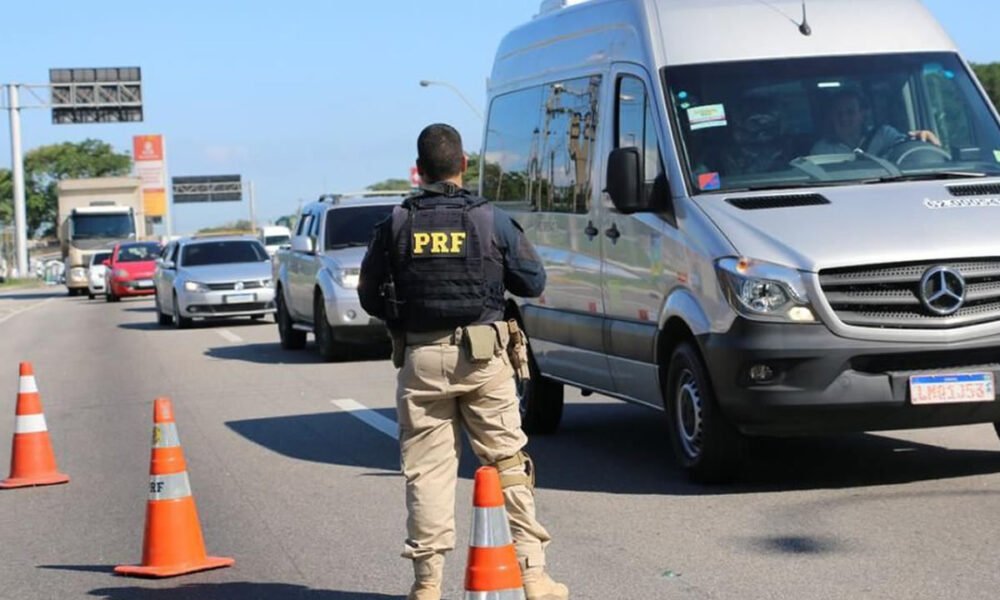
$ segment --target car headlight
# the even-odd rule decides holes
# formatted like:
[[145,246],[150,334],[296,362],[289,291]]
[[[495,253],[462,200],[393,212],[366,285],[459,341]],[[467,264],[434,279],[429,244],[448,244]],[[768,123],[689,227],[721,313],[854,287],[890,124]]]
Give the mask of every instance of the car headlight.
[[338,268],[331,270],[334,279],[338,285],[345,288],[352,289],[356,289],[359,283],[360,269],[356,268]]
[[129,278],[129,272],[123,269],[115,269],[114,272],[114,276],[123,279],[125,279]]
[[184,284],[184,290],[188,292],[203,293],[209,291],[208,287],[202,283],[191,281],[186,281]]
[[811,306],[800,271],[752,259],[731,257],[718,260],[717,269],[723,289],[732,307],[743,316],[757,320],[815,323],[817,320]]
[[262,279],[260,282],[261,286],[265,288],[268,288],[273,286],[273,280],[269,278],[267,279]]

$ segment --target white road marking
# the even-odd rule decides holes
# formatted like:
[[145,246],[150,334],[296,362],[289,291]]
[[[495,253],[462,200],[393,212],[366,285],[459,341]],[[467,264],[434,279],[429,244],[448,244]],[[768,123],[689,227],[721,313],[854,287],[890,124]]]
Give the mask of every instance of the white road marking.
[[56,298],[48,298],[48,299],[35,303],[29,305],[23,308],[14,311],[7,315],[0,318],[0,325],[13,317],[48,303]]
[[339,399],[330,401],[343,411],[348,413],[377,430],[398,441],[398,426],[396,422],[368,408],[352,399]]
[[244,340],[240,337],[227,329],[216,329],[217,333],[222,337],[228,341],[234,343],[242,343]]

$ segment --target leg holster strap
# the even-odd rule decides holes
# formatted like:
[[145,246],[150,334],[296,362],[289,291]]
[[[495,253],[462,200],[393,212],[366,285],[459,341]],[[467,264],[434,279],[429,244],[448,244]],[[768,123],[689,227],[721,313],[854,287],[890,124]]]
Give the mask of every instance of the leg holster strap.
[[[519,485],[524,485],[533,491],[535,483],[535,475],[533,462],[529,455],[524,451],[520,451],[514,456],[496,461],[493,465],[498,471],[502,488],[507,488]],[[516,469],[523,465],[524,473],[506,473],[506,471]]]

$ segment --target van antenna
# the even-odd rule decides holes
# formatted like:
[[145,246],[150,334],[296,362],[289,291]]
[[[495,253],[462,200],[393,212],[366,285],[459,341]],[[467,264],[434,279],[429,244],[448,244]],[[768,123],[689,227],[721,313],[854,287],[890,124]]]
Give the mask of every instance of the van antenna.
[[806,0],[802,0],[802,19],[801,23],[797,21],[773,4],[765,0],[757,0],[757,2],[773,10],[787,19],[797,26],[800,33],[805,36],[810,36],[812,32],[811,26],[808,24],[806,10]]

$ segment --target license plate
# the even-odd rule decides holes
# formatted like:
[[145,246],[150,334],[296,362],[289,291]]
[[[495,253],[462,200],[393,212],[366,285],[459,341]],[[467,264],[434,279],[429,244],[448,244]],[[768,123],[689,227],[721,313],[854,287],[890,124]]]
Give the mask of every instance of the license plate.
[[996,399],[995,385],[993,373],[967,373],[963,374],[934,375],[914,376],[909,379],[911,403],[915,405],[940,404],[971,402],[988,402]]
[[224,303],[228,304],[249,303],[254,302],[256,298],[255,294],[236,294],[234,295],[228,295],[224,297]]
[[139,280],[137,283],[137,287],[142,288],[151,288],[155,285],[154,284],[153,280]]

